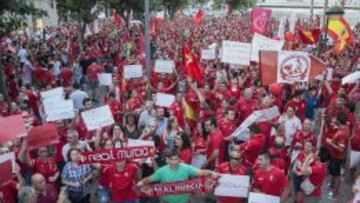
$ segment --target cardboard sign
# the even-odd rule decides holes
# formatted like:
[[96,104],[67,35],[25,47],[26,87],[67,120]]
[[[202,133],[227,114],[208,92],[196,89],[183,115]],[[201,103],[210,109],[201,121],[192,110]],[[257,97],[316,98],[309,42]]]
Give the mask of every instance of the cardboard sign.
[[349,83],[352,84],[357,82],[358,80],[359,82],[360,76],[360,71],[356,71],[356,72],[350,74],[342,78],[342,85]]
[[251,46],[251,61],[259,62],[259,52],[260,50],[275,51],[281,51],[283,47],[284,43],[284,41],[283,40],[279,41],[280,40],[274,40],[266,37],[257,33],[254,33]]
[[175,66],[174,61],[170,60],[156,60],[155,63],[155,70],[153,70],[157,73],[166,73],[170,74],[173,73]]
[[98,74],[97,74],[99,82],[100,85],[104,86],[108,86],[112,85],[112,74],[110,73],[100,73]]
[[63,87],[56,87],[58,88],[51,89],[46,91],[40,92],[40,94],[43,99],[43,100],[50,99],[59,98],[59,99],[63,98],[64,91]]
[[156,100],[155,105],[162,107],[164,107],[169,108],[175,100],[175,96],[173,95],[161,93],[157,93],[156,96]]
[[273,107],[266,109],[264,109],[260,111],[261,113],[261,117],[259,117],[257,121],[260,122],[268,121],[273,119],[279,116],[280,116],[280,112],[277,106],[273,106]]
[[96,163],[107,164],[112,163],[118,161],[136,159],[142,159],[152,157],[154,156],[154,152],[152,150],[153,147],[149,146],[139,146],[137,147],[115,148],[99,150],[95,151],[86,151],[81,153],[81,163],[84,164],[91,164]]
[[310,72],[311,66],[311,59],[308,53],[299,51],[280,51],[279,53],[278,51],[277,68],[277,82],[280,83],[287,83],[291,84],[294,82],[305,82],[309,81]]
[[251,48],[251,44],[249,43],[244,43],[232,41],[228,41],[224,40],[222,43],[222,51],[221,62],[232,64],[240,65],[244,65],[248,66],[250,63]]
[[180,181],[164,183],[150,184],[145,185],[139,188],[141,197],[151,197],[167,195],[185,194],[188,193],[199,193],[212,192],[214,187],[216,183],[217,182],[209,179],[206,179],[202,177],[203,178],[199,178],[188,180]]
[[83,119],[87,129],[89,131],[97,129],[114,124],[114,120],[112,114],[108,105],[106,105],[101,107],[100,107],[87,111],[81,113],[81,115]]
[[231,136],[239,137],[243,132],[246,132],[248,127],[250,126],[259,119],[262,115],[259,111],[255,111],[243,121],[239,127],[233,132]]
[[126,65],[124,68],[124,77],[125,79],[140,78],[143,76],[142,66],[140,65]]
[[66,119],[71,119],[75,117],[73,102],[72,100],[44,100],[43,102],[46,115],[46,121],[54,121]]
[[216,56],[216,52],[215,49],[205,49],[201,50],[201,59],[204,60],[214,60]]
[[28,135],[28,139],[29,149],[31,150],[57,143],[59,139],[59,138],[56,126],[53,124],[48,123],[41,126],[33,127],[30,131]]
[[249,203],[280,203],[280,197],[274,196],[272,195],[268,195],[263,193],[258,193],[250,192],[250,194],[248,200]]
[[145,146],[149,146],[153,147],[155,146],[154,141],[145,140],[135,139],[128,139],[128,145],[126,146],[131,147]]
[[248,176],[232,175],[226,174],[222,174],[219,179],[217,187],[215,189],[214,194],[217,196],[238,197],[247,197],[249,192],[250,184],[250,177]]
[[19,115],[15,115],[6,117],[0,117],[0,143],[4,143],[5,142],[14,140],[18,138],[25,137],[27,134],[24,122],[23,116],[21,114],[17,114]]

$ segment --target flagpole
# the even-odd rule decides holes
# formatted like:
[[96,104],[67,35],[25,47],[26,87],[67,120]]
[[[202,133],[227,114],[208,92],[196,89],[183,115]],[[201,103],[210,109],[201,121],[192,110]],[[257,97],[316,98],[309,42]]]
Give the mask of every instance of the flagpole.
[[145,6],[145,31],[144,29],[145,37],[145,68],[147,76],[148,84],[149,86],[151,83],[151,79],[150,62],[150,43],[149,26],[150,21],[149,6],[149,0],[144,0]]
[[325,43],[326,46],[327,36],[328,21],[327,17],[326,12],[328,5],[328,0],[325,0],[323,10],[323,29],[325,32],[325,33],[324,37],[320,37],[322,38],[320,39],[318,45],[317,56],[320,57],[321,55],[322,48]]

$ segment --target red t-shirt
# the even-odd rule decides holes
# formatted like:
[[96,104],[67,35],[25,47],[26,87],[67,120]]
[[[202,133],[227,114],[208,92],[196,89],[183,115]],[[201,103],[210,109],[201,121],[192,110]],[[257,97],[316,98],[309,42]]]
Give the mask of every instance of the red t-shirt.
[[213,167],[211,166],[216,166],[219,164],[223,163],[225,159],[225,143],[223,139],[223,135],[221,131],[218,129],[213,130],[208,136],[207,146],[207,150],[206,155],[207,153],[207,158],[210,158],[211,155],[214,150],[217,149],[219,150],[219,154],[216,160],[212,163],[208,163],[208,166]]
[[360,151],[360,124],[359,122],[356,126],[356,129],[354,135],[351,140],[351,149],[355,151]]
[[49,177],[53,176],[58,170],[54,159],[52,158],[47,158],[47,160],[43,161],[42,161],[39,159],[35,159],[33,160],[33,164],[34,168],[33,173],[39,173],[43,175],[47,181],[49,181]]
[[201,151],[206,149],[206,141],[202,136],[200,133],[198,133],[195,135],[195,139],[193,140],[194,144],[195,153],[196,152]]
[[239,111],[240,115],[240,121],[243,121],[256,110],[257,106],[257,102],[254,100],[250,100],[240,99],[237,103],[237,110]]
[[73,74],[73,72],[70,68],[66,67],[65,67],[60,70],[60,76],[63,82],[63,86],[66,87],[67,87],[71,86]]
[[120,202],[134,200],[137,198],[135,188],[137,171],[138,169],[135,165],[127,163],[123,171],[118,171],[114,165],[111,166],[105,169],[104,171],[108,179],[109,183],[109,187],[111,191],[112,195],[112,201],[115,202]]
[[331,146],[330,147],[330,153],[333,158],[342,159],[344,159],[346,156],[348,143],[350,135],[350,131],[348,127],[347,126],[345,127],[340,127],[337,131],[332,139],[333,143],[337,145],[338,146],[343,146],[343,150],[341,151],[337,150]]
[[[238,168],[234,169],[230,167],[230,163],[228,162],[227,162],[220,164],[215,171],[221,174],[225,174],[240,175],[248,175],[248,169],[245,167],[240,165]],[[217,197],[220,202],[227,203],[241,203],[245,202],[245,200],[244,198],[226,197],[221,196],[217,196]]]
[[229,120],[228,118],[224,117],[217,121],[217,125],[222,132],[224,136],[224,137],[228,137],[229,136],[235,131],[237,127],[235,126],[234,122]]
[[280,197],[285,188],[288,186],[288,182],[284,173],[279,169],[277,167],[271,166],[270,170],[266,170],[261,168],[257,169],[254,173],[253,184],[253,188],[259,189],[261,193],[265,193],[271,195],[278,196]]
[[192,152],[190,148],[185,148],[187,149],[184,149],[180,151],[180,155],[179,155],[181,160],[182,160],[183,163],[190,164],[191,162],[192,156]]
[[87,74],[89,81],[94,82],[98,81],[98,79],[97,74],[100,73],[104,72],[104,68],[103,67],[96,64],[92,64],[88,66],[87,70]]
[[34,113],[38,113],[39,112],[38,101],[39,98],[33,91],[29,90],[25,92],[27,93],[26,94],[28,98],[29,104],[32,109],[32,110]]
[[5,200],[5,203],[16,203],[16,198],[17,190],[16,188],[17,182],[13,180],[12,181],[1,188],[0,187],[0,191],[3,195],[3,199]]
[[250,167],[254,164],[257,158],[259,153],[265,148],[266,143],[266,139],[265,135],[261,134],[259,134],[257,135],[252,137],[248,140],[241,144],[240,145],[240,149],[243,154],[243,159],[247,166]]
[[311,174],[309,177],[310,182],[315,186],[316,186],[315,190],[309,195],[316,197],[322,196],[321,195],[321,187],[325,180],[327,173],[327,165],[323,163],[317,161],[312,164],[311,165]]
[[287,154],[287,152],[285,148],[277,149],[273,147],[268,149],[271,160],[271,164],[276,167],[277,167],[281,170],[282,170],[286,175],[290,164],[290,160]]
[[317,139],[314,133],[313,132],[309,132],[299,131],[294,134],[291,146],[293,149],[296,145],[300,144],[302,147],[303,149],[305,141],[310,140],[314,147],[315,146],[316,148],[317,140]]

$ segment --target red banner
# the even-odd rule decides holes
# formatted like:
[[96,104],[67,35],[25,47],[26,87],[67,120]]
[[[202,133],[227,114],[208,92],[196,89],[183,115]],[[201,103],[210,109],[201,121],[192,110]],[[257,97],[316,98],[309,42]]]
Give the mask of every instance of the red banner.
[[29,149],[31,150],[57,143],[59,139],[57,129],[55,125],[53,124],[43,124],[45,125],[34,127],[29,131],[28,137]]
[[258,33],[264,35],[266,34],[268,23],[272,13],[272,11],[267,9],[259,8],[253,8],[251,15],[252,19],[251,30],[253,33]]
[[89,151],[83,152],[81,153],[82,157],[81,162],[84,164],[100,163],[105,164],[112,163],[118,161],[136,159],[140,159],[152,157],[154,156],[154,152],[151,146],[141,146],[137,147],[117,148],[99,150],[95,151]]
[[5,161],[1,163],[0,164],[0,188],[4,186],[10,182],[13,178],[12,167],[12,162],[10,159]]
[[150,197],[166,195],[172,195],[188,193],[199,193],[212,192],[214,189],[216,185],[216,180],[211,179],[207,179],[204,177],[200,178],[198,178],[189,180],[172,182],[167,183],[149,184],[142,186],[139,189],[141,198],[142,197]]
[[9,141],[15,140],[17,138],[23,137],[27,135],[26,132],[26,128],[25,128],[23,116],[21,114],[17,114],[19,115],[15,115],[6,117],[0,117],[0,143],[3,143]]

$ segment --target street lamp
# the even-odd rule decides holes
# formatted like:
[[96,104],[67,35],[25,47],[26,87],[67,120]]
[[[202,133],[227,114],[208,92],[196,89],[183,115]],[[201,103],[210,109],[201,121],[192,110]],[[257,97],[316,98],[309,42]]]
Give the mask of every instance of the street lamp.
[[327,40],[329,20],[335,20],[341,18],[345,13],[343,9],[339,6],[336,5],[331,7],[325,12],[326,19],[326,23],[324,24],[325,36],[319,41],[318,52],[318,57],[320,57],[323,45],[324,46],[326,46]]

